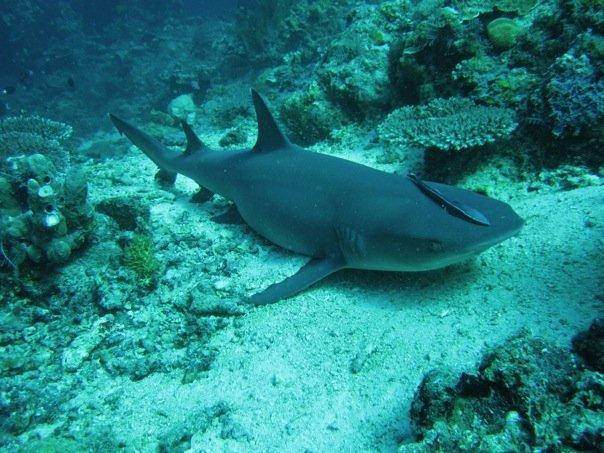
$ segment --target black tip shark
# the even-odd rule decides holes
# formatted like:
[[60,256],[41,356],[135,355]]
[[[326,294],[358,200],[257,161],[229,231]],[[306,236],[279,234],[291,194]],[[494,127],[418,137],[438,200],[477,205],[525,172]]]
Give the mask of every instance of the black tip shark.
[[508,204],[470,191],[438,183],[421,181],[415,175],[401,176],[387,173],[339,158],[305,150],[289,142],[281,131],[260,95],[251,90],[258,123],[258,136],[254,148],[234,151],[213,150],[205,146],[186,123],[182,125],[188,144],[184,153],[171,152],[147,134],[113,115],[109,117],[119,131],[124,134],[167,174],[183,174],[207,189],[231,200],[246,223],[259,234],[279,246],[311,258],[296,274],[250,297],[247,301],[255,305],[268,304],[292,296],[334,272],[346,268],[392,271],[420,271],[440,268],[465,260],[514,235],[521,229],[523,222]]

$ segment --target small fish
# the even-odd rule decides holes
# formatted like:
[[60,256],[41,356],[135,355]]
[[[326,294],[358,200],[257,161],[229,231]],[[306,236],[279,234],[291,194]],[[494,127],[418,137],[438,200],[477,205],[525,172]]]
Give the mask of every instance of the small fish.
[[24,83],[28,81],[34,75],[34,71],[29,69],[27,69],[22,71],[19,77],[19,81],[22,83]]
[[13,86],[7,86],[3,88],[1,92],[2,95],[8,95],[13,94],[16,90],[17,89]]
[[75,89],[75,84],[74,80],[71,76],[67,78],[67,84],[70,89]]

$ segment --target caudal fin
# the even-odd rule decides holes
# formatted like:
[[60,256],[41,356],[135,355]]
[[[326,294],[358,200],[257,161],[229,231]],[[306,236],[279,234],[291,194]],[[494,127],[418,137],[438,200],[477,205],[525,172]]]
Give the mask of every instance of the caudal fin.
[[140,149],[161,169],[171,173],[176,171],[173,167],[174,153],[168,150],[158,141],[146,133],[127,122],[112,114],[109,114],[109,118],[119,132],[124,135],[136,146]]

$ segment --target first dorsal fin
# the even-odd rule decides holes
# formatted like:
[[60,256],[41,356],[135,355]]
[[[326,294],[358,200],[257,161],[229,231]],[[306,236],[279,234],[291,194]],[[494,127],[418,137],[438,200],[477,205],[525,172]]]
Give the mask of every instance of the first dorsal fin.
[[181,121],[181,126],[186,137],[187,142],[187,146],[184,153],[185,155],[189,155],[195,152],[197,152],[208,148],[202,142],[189,125],[185,121]]
[[288,140],[281,131],[263,99],[256,91],[252,89],[252,95],[258,123],[258,134],[256,143],[253,148],[253,151],[269,151],[289,146],[290,144]]

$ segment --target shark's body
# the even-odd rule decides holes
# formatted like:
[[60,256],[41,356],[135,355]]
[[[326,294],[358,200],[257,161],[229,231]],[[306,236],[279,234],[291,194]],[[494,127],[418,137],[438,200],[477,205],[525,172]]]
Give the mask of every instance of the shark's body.
[[517,233],[523,222],[508,204],[466,190],[442,184],[422,182],[412,175],[408,177],[390,174],[336,157],[308,151],[290,143],[281,132],[261,97],[252,91],[258,122],[258,140],[252,149],[233,151],[212,150],[204,146],[187,125],[182,123],[189,144],[183,154],[172,153],[142,131],[111,114],[111,119],[119,131],[123,133],[165,172],[184,174],[209,191],[218,193],[231,200],[246,223],[259,234],[281,247],[311,257],[310,261],[292,276],[251,297],[248,301],[257,305],[271,303],[291,296],[339,269],[348,268],[394,271],[419,271],[440,268],[463,260],[479,253]]

